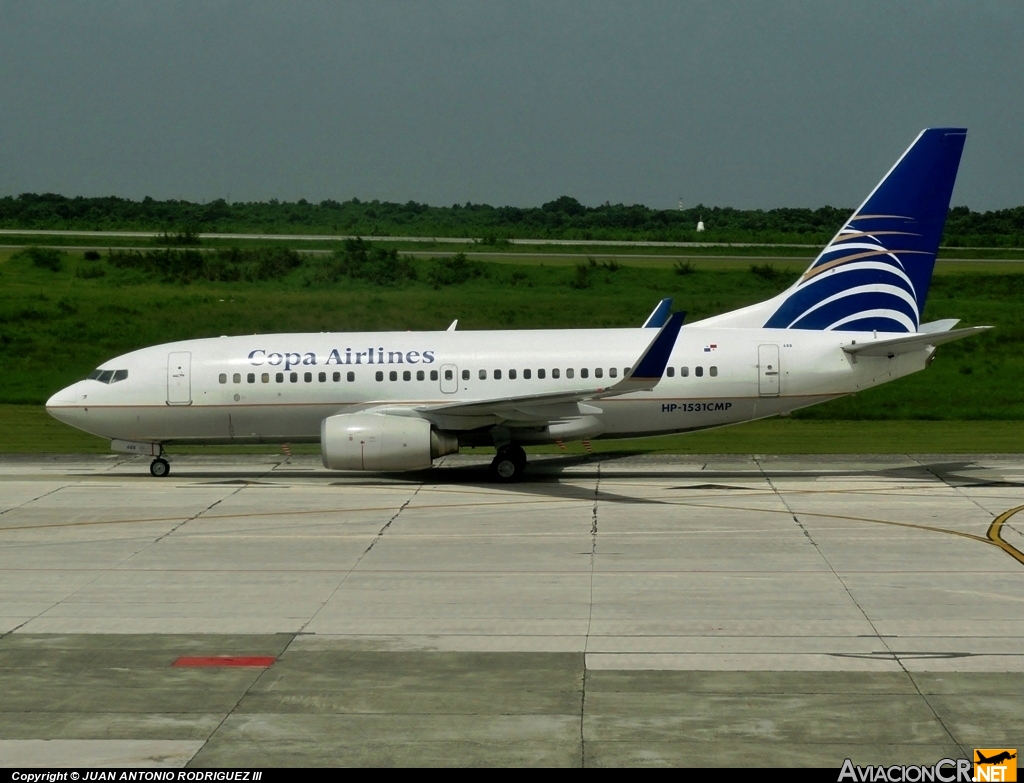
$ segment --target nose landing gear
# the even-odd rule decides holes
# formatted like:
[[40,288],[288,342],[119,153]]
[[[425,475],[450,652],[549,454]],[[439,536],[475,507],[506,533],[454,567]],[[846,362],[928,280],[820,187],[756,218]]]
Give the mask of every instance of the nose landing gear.
[[521,447],[515,444],[510,444],[499,448],[496,456],[492,462],[490,468],[492,475],[497,481],[505,483],[521,480],[527,461],[526,453]]
[[152,461],[150,467],[150,471],[153,476],[158,478],[167,476],[169,474],[170,470],[169,462],[161,456]]

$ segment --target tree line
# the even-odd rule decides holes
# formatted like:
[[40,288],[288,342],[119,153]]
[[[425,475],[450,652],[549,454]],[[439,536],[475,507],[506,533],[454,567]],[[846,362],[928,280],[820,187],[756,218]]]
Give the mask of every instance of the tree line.
[[[589,207],[566,195],[537,207],[517,207],[467,203],[441,207],[413,202],[362,201],[356,198],[342,202],[330,199],[315,203],[301,199],[295,202],[232,202],[220,199],[206,203],[146,198],[139,201],[117,197],[68,197],[57,194],[24,194],[0,198],[0,228],[50,230],[122,230],[161,231],[181,237],[203,232],[319,233],[370,236],[423,236],[476,238],[487,244],[499,244],[513,238],[543,238],[577,240],[616,240],[762,242],[824,244],[853,210],[833,207],[747,210],[699,205],[685,209],[658,210],[641,205],[609,204]],[[948,246],[1024,247],[1024,206],[977,213],[961,205],[950,210],[943,242]],[[696,232],[697,221],[704,221],[706,232]]]

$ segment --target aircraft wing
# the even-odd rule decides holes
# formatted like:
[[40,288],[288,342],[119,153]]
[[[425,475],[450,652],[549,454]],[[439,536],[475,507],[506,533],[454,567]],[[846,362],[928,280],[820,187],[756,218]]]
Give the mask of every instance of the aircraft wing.
[[601,411],[583,403],[638,391],[650,390],[660,381],[679,333],[685,314],[676,312],[663,325],[627,375],[610,386],[590,386],[567,391],[460,402],[442,403],[418,406],[411,409],[426,418],[443,417],[487,418],[524,423],[550,422]]
[[875,340],[843,346],[843,351],[853,356],[884,356],[890,358],[900,354],[916,351],[961,339],[994,328],[990,326],[978,326],[959,329],[947,329],[943,331],[933,331],[918,333],[913,333],[906,336],[882,340]]

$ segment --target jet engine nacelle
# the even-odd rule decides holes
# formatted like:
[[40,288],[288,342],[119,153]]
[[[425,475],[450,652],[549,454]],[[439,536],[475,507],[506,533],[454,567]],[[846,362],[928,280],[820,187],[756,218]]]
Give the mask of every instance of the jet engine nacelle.
[[429,422],[421,418],[375,413],[338,414],[324,419],[321,425],[321,446],[323,463],[326,468],[337,470],[398,471],[430,468],[433,458],[458,451],[458,440],[454,435],[434,430]]

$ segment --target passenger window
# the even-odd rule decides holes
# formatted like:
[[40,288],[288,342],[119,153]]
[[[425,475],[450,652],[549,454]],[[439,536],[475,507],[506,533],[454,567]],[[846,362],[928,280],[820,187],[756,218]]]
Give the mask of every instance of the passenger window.
[[241,376],[239,373],[235,373],[232,378],[232,382],[236,384],[241,382]]
[[[347,373],[347,381],[350,382],[354,382],[355,380],[355,374],[352,370]],[[340,372],[339,375],[340,377]]]
[[468,370],[463,370],[462,373],[462,379],[465,380],[469,380],[470,378],[470,371]]
[[321,372],[318,374],[318,378],[319,382],[323,383],[327,381],[327,376],[326,372]]
[[384,375],[382,371],[377,371],[375,375],[375,377],[378,382],[382,382],[384,379]]
[[703,377],[703,367],[701,366],[696,366],[694,369],[695,376],[698,377]]
[[[430,370],[430,380],[434,381],[438,381],[438,370]],[[450,373],[451,372],[447,373],[448,379],[450,379]]]
[[544,369],[538,369],[538,371],[537,375],[538,379],[545,379],[546,377],[546,370]]
[[264,383],[269,383],[270,379],[270,377],[269,373],[262,373],[261,376],[261,382]]
[[602,378],[603,376],[603,368],[595,368],[595,378]]
[[425,380],[425,372],[422,370],[418,370],[416,374],[416,377],[417,381],[421,381]]
[[[220,375],[219,373],[218,379],[220,384],[226,384],[227,382],[227,376],[225,373],[221,373]],[[102,380],[102,376],[100,379]]]
[[531,371],[530,369],[524,369],[523,374],[524,379],[530,380],[532,376]]
[[298,381],[298,373],[296,372],[291,372],[290,375],[290,382],[293,383],[297,383]]
[[487,378],[487,371],[483,369],[482,369],[478,371],[479,379],[484,380],[488,379]]
[[412,377],[411,372],[412,371],[406,370],[404,371],[403,372],[403,380],[406,381],[410,381]]
[[680,368],[680,373],[681,377],[688,377],[689,375],[689,370],[688,366],[684,366]]
[[124,380],[128,377],[128,370],[115,370],[111,383],[116,382]]
[[556,379],[560,378],[560,369],[556,368],[555,368],[553,369],[552,370],[552,379]]
[[310,372],[305,372],[303,376],[303,378],[304,382],[308,383],[312,382],[312,373]]
[[450,370],[445,370],[445,380],[449,380],[449,381],[453,379],[453,372]]
[[284,381],[284,374],[282,373],[276,373],[275,380],[278,383],[283,383]]
[[572,368],[567,368],[566,372],[566,376],[569,380],[570,379],[574,378],[574,369]]
[[672,378],[670,377],[674,377],[675,373],[675,369],[671,366],[667,366],[665,372],[666,376]]
[[493,371],[493,378],[496,380],[500,380],[502,377],[502,371],[499,369],[497,369]]
[[389,372],[389,380],[392,381],[397,381],[398,377],[398,372],[393,370]]
[[582,368],[580,372],[580,377],[584,379],[588,378],[589,376],[589,369],[587,368]]
[[256,377],[254,373],[249,373],[247,376],[247,383],[252,384],[254,384],[256,380]]
[[517,378],[517,370],[515,369],[510,369],[509,372],[509,379],[514,380],[518,379]]
[[711,377],[716,377],[718,374],[718,370],[717,366],[711,366],[709,369],[709,373]]

